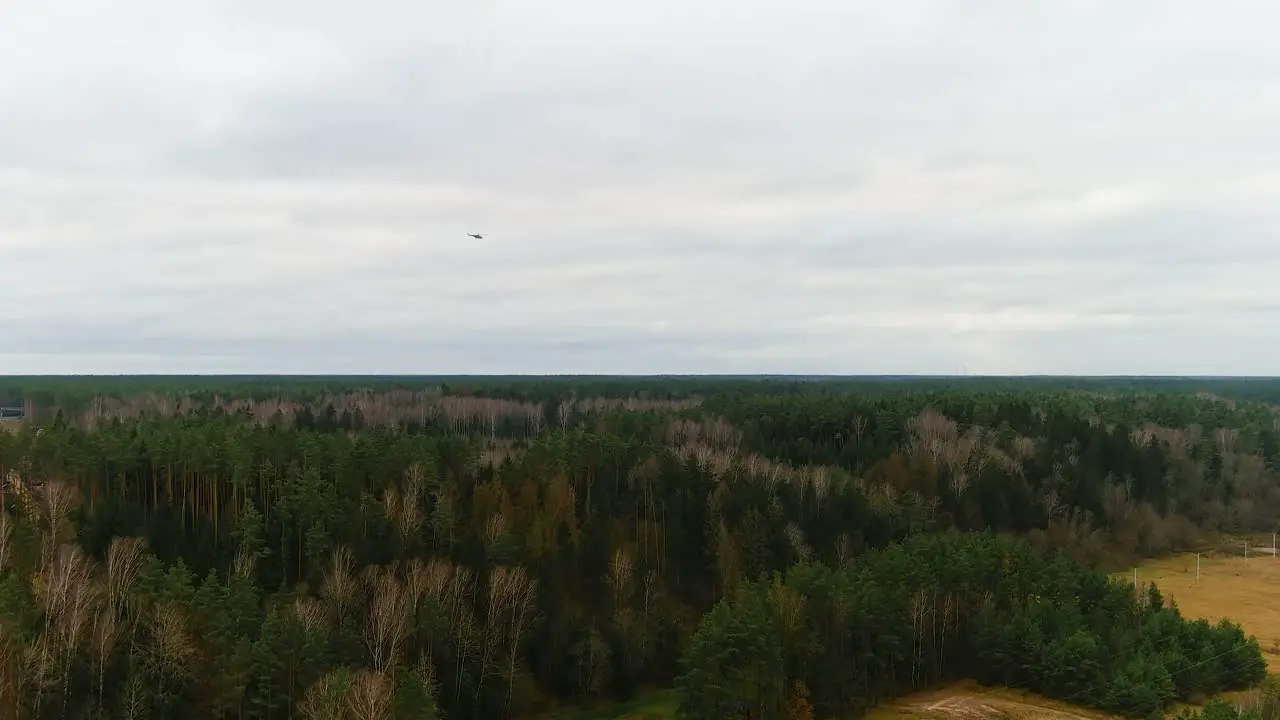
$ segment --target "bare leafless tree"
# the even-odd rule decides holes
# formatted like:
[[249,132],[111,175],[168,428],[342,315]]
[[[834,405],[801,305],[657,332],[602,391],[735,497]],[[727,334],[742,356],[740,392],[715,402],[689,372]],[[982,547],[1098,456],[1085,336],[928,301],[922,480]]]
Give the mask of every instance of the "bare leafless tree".
[[116,612],[124,612],[131,590],[147,560],[147,548],[145,540],[138,538],[118,537],[113,539],[108,549],[106,571],[106,596],[109,607]]
[[784,529],[784,533],[788,540],[799,562],[807,562],[812,556],[812,551],[805,538],[803,531],[797,523],[793,522],[788,522]]
[[295,615],[307,630],[314,633],[322,632],[329,627],[329,613],[324,603],[311,597],[304,596],[296,598],[293,606]]
[[422,599],[436,585],[431,564],[416,557],[403,563],[403,572],[407,604],[410,617],[415,615]]
[[453,644],[458,659],[454,681],[455,693],[461,693],[466,662],[474,657],[479,644],[480,629],[475,616],[473,606],[476,590],[475,574],[468,568],[456,565],[451,575],[448,588],[446,592],[446,606],[450,617],[449,628],[453,635]]
[[120,634],[130,634],[133,630],[133,620],[137,617],[131,591],[147,557],[146,542],[139,538],[116,537],[108,548],[106,570],[102,582],[103,587],[101,607],[95,618],[92,631],[93,657],[98,676],[98,702],[101,709],[105,696],[105,674]]
[[334,671],[323,676],[306,689],[298,704],[298,713],[306,720],[345,720],[350,700],[351,678],[346,672]]
[[383,494],[382,501],[385,516],[394,525],[398,525],[401,512],[402,502],[400,491],[396,488],[392,487],[387,489]]
[[986,447],[985,456],[988,462],[999,470],[1011,475],[1020,475],[1023,471],[1022,463],[995,445]]
[[790,587],[776,582],[769,589],[769,596],[777,614],[784,637],[793,640],[797,639],[804,627],[806,617],[805,598],[801,593]]
[[810,481],[816,510],[820,511],[822,503],[830,490],[832,482],[831,475],[825,467],[818,467],[813,470]]
[[355,561],[349,549],[344,546],[339,546],[333,551],[330,566],[323,572],[320,594],[327,604],[333,622],[338,622],[358,604],[363,589],[355,572]]
[[22,638],[20,628],[5,619],[0,619],[0,717],[4,720],[17,720],[18,716],[19,702],[31,680],[25,666],[28,659],[28,649]]
[[101,710],[105,697],[105,679],[106,671],[120,634],[121,624],[119,617],[105,606],[99,613],[95,619],[91,637],[93,662],[96,670],[98,686],[98,705]]
[[1011,448],[1013,457],[1018,461],[1023,464],[1034,457],[1037,449],[1037,442],[1034,438],[1018,435],[1012,442]]
[[0,509],[0,574],[9,568],[10,559],[12,551],[12,543],[14,526],[12,521],[7,513]]
[[868,419],[863,416],[856,416],[851,423],[850,428],[850,435],[856,442],[860,442],[866,430],[868,423]]
[[406,474],[404,492],[396,488],[389,488],[384,495],[383,502],[385,511],[395,528],[402,544],[406,544],[421,531],[424,519],[422,511],[421,498],[424,474],[420,466],[414,465]]
[[35,698],[34,716],[39,718],[43,700],[49,689],[57,686],[59,679],[56,642],[52,635],[41,635],[31,641],[19,670],[16,674],[21,683],[34,690]]
[[1214,431],[1214,438],[1219,450],[1222,455],[1228,455],[1236,452],[1239,444],[1239,430],[1235,428],[1219,428]]
[[506,566],[498,566],[492,571],[489,578],[488,595],[485,605],[484,627],[480,637],[480,674],[474,690],[478,693],[484,685],[487,678],[497,672],[497,652],[502,642],[502,632],[504,628],[504,617],[507,610],[508,597],[502,572]]
[[58,677],[62,683],[64,707],[70,693],[69,686],[72,664],[91,630],[101,596],[100,589],[95,582],[92,564],[78,545],[64,544],[59,547],[55,555],[41,570],[42,583],[37,583],[37,597],[45,617],[46,649],[55,654]]
[[1050,520],[1054,519],[1062,508],[1061,499],[1056,489],[1048,488],[1041,494],[1041,503],[1046,515]]
[[170,602],[158,607],[152,617],[151,626],[151,645],[145,661],[155,674],[170,678],[183,678],[189,676],[196,653],[196,645],[188,627],[187,619],[182,608]]
[[841,532],[836,541],[835,549],[838,564],[843,567],[850,563],[853,559],[855,554],[853,544],[850,537],[847,532]]
[[383,674],[366,670],[359,670],[352,676],[347,697],[347,708],[354,720],[385,720],[390,717],[393,694],[393,685]]
[[59,480],[46,482],[39,490],[40,508],[45,527],[43,548],[44,562],[50,563],[57,548],[73,539],[75,530],[70,518],[72,511],[79,506],[81,498],[77,489],[70,484]]
[[921,452],[927,455],[935,465],[940,465],[945,446],[957,436],[958,432],[956,423],[932,408],[926,408],[917,415],[907,421],[907,429],[912,434],[911,445],[913,452]]
[[519,652],[519,648],[536,616],[538,585],[537,579],[529,575],[523,567],[499,568],[500,573],[505,576],[499,582],[506,587],[505,593],[508,598],[508,610],[507,614],[508,628],[509,694],[508,701],[510,701],[511,687],[510,683],[514,677],[514,664]]
[[622,548],[615,549],[615,551],[605,579],[613,592],[614,609],[623,608],[629,598],[631,591],[633,564],[630,554]]
[[503,512],[499,511],[489,517],[486,521],[484,531],[484,542],[486,551],[492,558],[500,546],[501,541],[506,537],[508,530],[507,518]]
[[413,672],[426,690],[434,697],[438,696],[438,681],[436,668],[429,654],[423,653],[419,657],[413,668]]
[[369,568],[366,576],[371,594],[365,625],[365,642],[375,669],[385,674],[394,668],[407,633],[409,614],[408,598],[404,584],[397,576],[393,568],[374,566]]
[[453,486],[446,484],[432,493],[435,504],[430,520],[433,544],[437,547],[451,548],[454,542],[456,520],[454,496],[451,490]]
[[257,566],[257,557],[246,547],[240,547],[232,561],[231,576],[242,579],[247,579],[252,578]]

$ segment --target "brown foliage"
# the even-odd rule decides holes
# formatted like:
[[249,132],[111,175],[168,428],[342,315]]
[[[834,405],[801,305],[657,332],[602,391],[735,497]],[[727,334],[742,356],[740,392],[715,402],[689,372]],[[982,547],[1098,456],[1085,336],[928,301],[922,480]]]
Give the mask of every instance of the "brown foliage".
[[666,430],[666,442],[673,446],[704,445],[718,452],[733,454],[739,449],[743,434],[721,417],[706,421],[698,421],[679,419],[670,420]]
[[796,680],[790,694],[786,707],[786,714],[787,720],[814,720],[814,709],[809,699],[809,692],[807,686],[801,681]]
[[[513,423],[519,437],[534,437],[543,430],[543,410],[541,404],[469,395],[443,395],[436,389],[422,391],[398,390],[353,392],[326,396],[309,405],[282,398],[263,400],[215,398],[208,406],[190,397],[146,393],[120,398],[101,396],[94,399],[86,410],[74,416],[73,423],[85,429],[92,429],[114,419],[131,420],[149,416],[173,416],[201,409],[217,408],[229,414],[246,413],[257,425],[265,424],[278,414],[287,423],[293,423],[299,412],[307,409],[316,412],[330,405],[338,415],[359,415],[367,426],[396,427],[406,423],[439,422],[462,434],[485,432],[493,438],[500,423]],[[688,409],[701,404],[701,398],[682,400],[650,400],[635,398],[590,398],[566,402],[561,409],[562,423],[571,412],[596,413],[619,409],[635,412]]]

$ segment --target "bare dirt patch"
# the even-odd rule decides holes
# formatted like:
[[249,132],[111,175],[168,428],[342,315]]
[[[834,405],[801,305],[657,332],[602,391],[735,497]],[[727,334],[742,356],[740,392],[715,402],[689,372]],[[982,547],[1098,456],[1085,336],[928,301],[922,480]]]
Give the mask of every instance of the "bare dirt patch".
[[1080,708],[1033,694],[1006,688],[987,688],[971,682],[954,684],[942,689],[906,696],[873,711],[870,717],[874,720],[904,720],[908,718],[924,718],[932,720],[989,720],[1000,718],[1011,720],[1103,720],[1114,717],[1103,713]]

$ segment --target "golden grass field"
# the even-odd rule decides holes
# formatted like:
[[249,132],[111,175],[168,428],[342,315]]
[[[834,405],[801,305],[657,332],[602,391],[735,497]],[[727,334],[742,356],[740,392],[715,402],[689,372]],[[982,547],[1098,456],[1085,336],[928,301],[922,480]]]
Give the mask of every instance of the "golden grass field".
[[[1225,616],[1241,624],[1246,633],[1256,635],[1272,673],[1280,672],[1280,559],[1271,555],[1271,542],[1268,536],[1264,547],[1260,541],[1247,559],[1241,555],[1227,555],[1220,552],[1200,554],[1200,578],[1196,579],[1196,555],[1191,553],[1145,562],[1138,570],[1138,580],[1144,586],[1153,581],[1165,597],[1174,599],[1185,617],[1215,621]],[[1244,539],[1232,544],[1232,551],[1242,552]],[[1132,580],[1132,571],[1115,575]]]
[[13,432],[17,431],[22,426],[23,420],[3,419],[5,420],[0,420],[0,432],[8,431]]

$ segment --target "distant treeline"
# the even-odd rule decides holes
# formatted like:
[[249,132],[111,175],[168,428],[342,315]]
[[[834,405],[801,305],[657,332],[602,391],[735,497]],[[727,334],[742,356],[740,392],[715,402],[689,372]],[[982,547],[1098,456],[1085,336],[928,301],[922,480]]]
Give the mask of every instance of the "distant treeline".
[[637,397],[676,399],[698,396],[756,396],[882,394],[920,393],[953,390],[968,392],[1024,392],[1069,391],[1135,394],[1184,394],[1207,393],[1235,400],[1280,404],[1280,377],[1213,377],[901,376],[726,376],[704,375],[674,376],[477,376],[453,375],[391,376],[233,375],[187,376],[85,376],[0,376],[0,405],[21,406],[24,399],[33,400],[40,408],[63,407],[80,411],[96,395],[119,397],[142,394],[188,395],[209,399],[215,396],[260,400],[283,398],[305,402],[329,395],[362,391],[429,390],[447,394],[471,394],[526,401],[566,396]]

